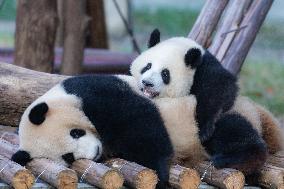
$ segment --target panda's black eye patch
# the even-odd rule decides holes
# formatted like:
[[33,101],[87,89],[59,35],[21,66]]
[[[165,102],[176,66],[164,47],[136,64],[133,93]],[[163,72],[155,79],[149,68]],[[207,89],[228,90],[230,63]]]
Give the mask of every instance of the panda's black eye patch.
[[151,69],[152,65],[152,63],[148,63],[141,71],[141,74],[145,73],[147,70]]
[[170,80],[170,73],[168,69],[163,69],[161,73],[162,79],[165,84],[169,84]]
[[85,135],[86,135],[86,131],[82,129],[73,129],[70,131],[70,135],[75,139],[77,139]]

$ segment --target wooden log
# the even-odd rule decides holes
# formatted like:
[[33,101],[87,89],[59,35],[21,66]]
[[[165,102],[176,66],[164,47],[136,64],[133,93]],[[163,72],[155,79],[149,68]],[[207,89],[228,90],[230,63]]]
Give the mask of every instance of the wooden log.
[[205,47],[208,47],[211,40],[210,37],[211,39],[212,34],[216,27],[225,8],[228,2],[228,0],[207,0],[201,11],[201,12],[198,17],[188,36],[190,38],[196,41],[200,44]]
[[57,23],[57,9],[56,0],[43,0],[35,1],[19,0],[17,3],[16,30],[15,39],[15,60],[14,62],[16,65],[40,71],[51,72],[53,67],[54,53],[54,45],[56,33]]
[[201,176],[202,181],[204,181],[209,184],[224,189],[241,189],[243,188],[245,183],[245,179],[244,175],[240,171],[233,169],[229,168],[219,169],[219,170],[215,168],[208,162],[204,162],[200,163],[195,167]]
[[37,98],[43,94],[52,87],[67,77],[65,76],[57,75],[34,71],[16,66],[9,64],[4,63],[0,63],[0,125],[18,126],[21,117],[24,111],[27,107],[30,104]]
[[68,75],[80,74],[82,71],[82,64],[84,55],[85,35],[87,26],[90,18],[86,14],[86,0],[67,0],[69,1],[64,1],[62,22],[63,26],[63,34],[64,38],[63,45],[64,49],[63,54],[61,68],[61,73]]
[[[76,174],[75,171],[65,167],[48,159],[42,158],[36,158],[29,162],[26,167],[30,170],[32,171],[32,173],[41,179],[45,181],[51,185],[57,188],[64,189],[68,189],[77,188],[77,185],[78,179]],[[10,159],[14,153],[18,150],[18,145],[14,145],[2,139],[0,139],[0,155]]]
[[129,162],[125,160],[116,158],[118,159],[112,159],[106,162],[106,165],[112,168],[119,170],[119,171],[123,176],[126,182],[126,184],[134,188],[141,189],[155,189],[156,183],[157,185],[158,180],[157,176],[153,170],[149,169],[138,164],[133,162]]
[[110,168],[101,163],[97,163],[87,159],[80,159],[82,160],[78,160],[73,163],[71,168],[77,172],[80,178],[80,181],[86,181],[91,184],[100,188],[107,189],[117,189],[122,187],[123,185],[124,180],[121,174],[116,170]]
[[247,10],[251,4],[252,0],[233,0],[228,3],[228,8],[225,13],[224,18],[215,35],[214,40],[212,44],[209,49],[210,52],[216,56],[220,62],[223,58],[236,33],[238,32],[238,28],[240,27],[240,23],[242,20],[247,11]]
[[257,180],[257,184],[263,187],[268,188],[283,189],[284,187],[284,169],[270,164],[266,163],[263,167],[260,172],[260,175]]
[[52,161],[48,159],[42,158],[38,158],[40,159],[34,159],[25,166],[41,179],[53,186],[60,189],[75,189],[77,188],[78,178],[75,171]]
[[253,1],[253,2],[244,18],[240,24],[242,26],[247,26],[246,28],[237,33],[221,63],[231,72],[235,74],[239,73],[240,69],[255,38],[257,33],[259,30],[273,2],[273,0],[256,0],[258,1]]
[[107,49],[108,47],[108,40],[106,24],[105,18],[104,7],[104,1],[102,0],[97,0],[95,1],[91,0],[87,0],[87,11],[88,15],[91,19],[89,25],[89,36],[87,36],[87,47]]
[[201,182],[200,177],[196,170],[188,168],[183,167],[179,165],[175,165],[170,167],[170,173],[169,182],[172,187],[179,189],[197,189]]
[[15,133],[2,130],[0,130],[0,139],[2,139],[9,142],[14,145],[18,145],[19,143],[19,138],[17,134]]
[[0,155],[5,157],[9,159],[11,159],[12,156],[18,149],[19,148],[18,145],[14,145],[3,139],[0,139]]
[[32,173],[27,169],[12,161],[5,157],[0,155],[0,180],[8,184],[14,188],[17,189],[30,189],[34,183],[35,179]]

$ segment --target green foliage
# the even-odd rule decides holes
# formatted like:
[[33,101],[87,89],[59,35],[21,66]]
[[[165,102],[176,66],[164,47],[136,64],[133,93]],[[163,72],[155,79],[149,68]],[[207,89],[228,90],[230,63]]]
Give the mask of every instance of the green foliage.
[[[3,4],[0,5],[2,5],[0,10],[0,20],[15,20],[16,16],[16,0],[3,0]],[[0,3],[2,2],[1,0]]]
[[240,75],[240,80],[241,94],[247,96],[251,98],[257,102],[265,106],[276,115],[284,115],[284,65],[279,64],[270,62],[262,63],[258,63],[246,62],[243,67],[242,71]]
[[190,30],[190,29],[193,25],[199,13],[198,11],[194,10],[177,9],[161,8],[152,11],[145,8],[137,10],[134,11],[134,15],[135,31],[138,32],[142,32],[146,30],[150,30],[150,31],[154,28],[159,28],[163,33],[163,35],[177,36],[179,35],[186,36]]

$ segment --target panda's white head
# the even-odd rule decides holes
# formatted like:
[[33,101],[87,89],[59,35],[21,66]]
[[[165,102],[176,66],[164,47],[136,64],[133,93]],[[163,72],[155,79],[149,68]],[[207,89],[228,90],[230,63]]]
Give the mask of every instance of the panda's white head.
[[158,97],[177,97],[184,96],[189,93],[188,89],[190,89],[192,84],[195,71],[197,67],[202,61],[202,57],[205,51],[201,46],[191,39],[183,37],[176,37],[160,42],[160,32],[156,29],[151,34],[148,45],[149,49],[144,52],[135,59],[132,64],[130,70],[131,74],[135,77],[141,90],[147,96],[151,98]]
[[13,155],[12,159],[17,162],[23,165],[29,162],[32,158],[43,157],[51,159],[61,163],[71,164],[76,159],[84,158],[97,160],[102,155],[102,144],[93,125],[81,110],[81,102],[79,98],[74,95],[67,94],[60,84],[50,90],[31,104],[24,113],[21,119],[19,127],[20,147],[18,152]]

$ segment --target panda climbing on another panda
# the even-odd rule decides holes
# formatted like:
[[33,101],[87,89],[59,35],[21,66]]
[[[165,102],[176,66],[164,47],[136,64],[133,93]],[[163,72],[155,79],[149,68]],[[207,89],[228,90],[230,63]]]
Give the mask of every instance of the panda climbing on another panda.
[[[207,159],[211,160],[216,168],[232,167],[242,171],[247,175],[254,173],[262,166],[266,159],[268,150],[270,154],[283,149],[283,134],[275,118],[267,110],[244,97],[237,96],[238,87],[236,78],[222,67],[222,66],[216,58],[193,40],[182,37],[176,37],[160,42],[160,34],[158,30],[154,30],[151,35],[149,42],[150,48],[137,57],[133,62],[130,69],[132,75],[136,78],[138,86],[144,94],[155,102],[165,98],[177,99],[187,96],[194,96],[197,102],[196,109],[194,113],[196,120],[196,124],[188,123],[187,126],[198,130],[199,137],[197,137],[185,127],[181,127],[178,135],[175,127],[171,128],[167,128],[172,141],[187,141],[187,137],[192,137],[195,139],[187,145],[195,148],[194,142],[199,145],[200,142],[208,154]],[[187,165],[192,166],[197,162],[191,160],[197,158],[201,159],[198,153],[188,152],[187,157],[183,158]],[[188,112],[183,111],[181,117],[185,117]],[[177,111],[177,109],[171,109],[172,112]]]
[[191,94],[195,96],[197,100],[196,117],[198,123],[200,139],[202,143],[207,141],[212,135],[214,131],[214,123],[216,118],[223,112],[225,112],[231,108],[234,102],[238,92],[237,79],[231,73],[224,69],[217,59],[213,55],[191,39],[180,37],[175,37],[160,43],[160,32],[156,29],[151,34],[148,45],[149,49],[136,58],[132,64],[130,70],[132,75],[139,80],[139,86],[145,95],[151,98],[157,97],[177,97]]

